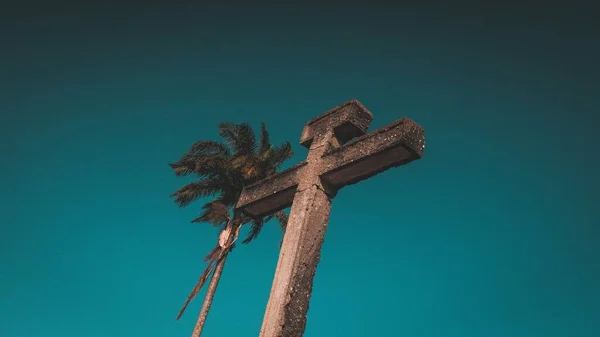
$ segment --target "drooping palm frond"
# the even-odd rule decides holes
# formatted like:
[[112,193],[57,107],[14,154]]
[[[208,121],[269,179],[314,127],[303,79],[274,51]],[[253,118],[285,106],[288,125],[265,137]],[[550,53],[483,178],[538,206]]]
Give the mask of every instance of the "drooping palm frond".
[[229,156],[221,153],[197,153],[193,154],[186,154],[178,161],[169,165],[174,171],[177,176],[183,176],[195,173],[200,176],[225,176],[230,169],[231,160]]
[[289,219],[288,215],[282,210],[280,210],[270,215],[257,219],[250,219],[251,225],[250,230],[247,237],[243,241],[244,244],[247,244],[254,240],[260,233],[265,224],[273,219],[275,219],[279,225],[283,233],[285,233],[287,227],[287,223]]
[[260,233],[262,229],[264,224],[264,223],[269,220],[264,221],[266,220],[262,218],[260,219],[252,219],[251,222],[251,226],[248,235],[242,242],[245,244],[247,244],[256,238]]
[[188,175],[195,172],[201,175],[204,175],[220,169],[230,156],[230,152],[224,144],[216,141],[206,140],[196,142],[177,162],[168,165],[174,170],[174,171],[177,176],[181,176]]
[[204,258],[203,261],[206,262],[211,262],[216,261],[221,251],[221,247],[218,243]]
[[217,201],[206,203],[203,207],[203,211],[201,215],[193,220],[191,221],[194,223],[202,222],[206,222],[211,224],[216,227],[220,227],[224,226],[229,222],[230,218],[230,213],[229,209],[226,205],[222,203]]
[[287,226],[288,220],[289,222],[289,217],[287,213],[286,214],[283,210],[279,210],[281,211],[278,211],[273,214],[273,218],[275,218],[281,229],[284,234],[285,234]]
[[209,155],[205,155],[192,157],[190,160],[192,160],[194,164],[194,172],[201,176],[223,176],[227,175],[229,170],[231,170],[231,158],[220,154],[211,154]]
[[176,176],[185,176],[194,173],[195,165],[196,164],[192,161],[184,161],[183,159],[179,161],[174,163],[170,163],[169,165],[174,171]]
[[177,176],[185,176],[194,173],[198,174],[199,176],[225,174],[228,168],[228,157],[222,154],[213,153],[209,154],[185,154],[181,159],[174,163],[168,164],[174,171]]
[[199,198],[220,194],[223,188],[222,183],[218,180],[208,178],[186,184],[175,192],[170,195],[170,197],[175,197],[175,201],[180,207],[184,207],[188,205],[195,200]]
[[287,229],[287,225],[289,220],[289,216],[282,210],[279,211],[273,214],[273,216],[277,221],[282,231],[283,235],[280,241],[279,246],[281,247],[283,243],[284,237]]
[[184,303],[176,318],[177,321],[182,316],[190,302],[192,301],[206,282],[217,266],[222,259],[226,257],[228,252],[232,249],[233,242],[228,246],[224,248],[217,244],[217,245],[204,259],[208,264],[203,271],[198,281],[192,290],[190,294]]
[[200,276],[198,281],[192,290],[190,294],[184,303],[177,316],[175,320],[179,320],[185,311],[190,302],[193,300],[202,287],[206,282],[211,273],[213,272],[216,265],[216,261],[211,261],[207,267],[205,268]]

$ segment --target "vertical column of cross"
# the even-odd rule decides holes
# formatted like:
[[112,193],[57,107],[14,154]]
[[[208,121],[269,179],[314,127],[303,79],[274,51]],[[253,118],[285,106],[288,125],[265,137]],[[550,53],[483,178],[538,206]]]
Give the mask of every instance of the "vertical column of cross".
[[261,330],[260,337],[298,337],[303,335],[315,271],[320,258],[320,252],[328,222],[331,206],[331,201],[320,181],[319,176],[322,170],[321,163],[321,158],[324,152],[331,146],[338,146],[332,130],[325,135],[314,139],[311,145],[307,160],[307,166],[301,177],[291,210],[289,219],[268,304]]

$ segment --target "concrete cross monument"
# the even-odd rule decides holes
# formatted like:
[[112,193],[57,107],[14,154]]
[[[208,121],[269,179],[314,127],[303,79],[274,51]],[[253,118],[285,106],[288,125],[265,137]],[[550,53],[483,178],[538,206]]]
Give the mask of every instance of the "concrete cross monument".
[[393,167],[402,165],[421,158],[424,148],[424,131],[418,124],[407,118],[400,119],[369,134],[365,134],[373,118],[371,113],[358,101],[352,100],[337,107],[308,122],[303,129],[300,144],[309,149],[307,160],[286,170],[246,187],[243,191],[236,207],[250,216],[262,216],[292,206],[261,330],[260,337],[300,337],[304,333],[314,277],[330,213],[332,199],[343,186],[353,184]]

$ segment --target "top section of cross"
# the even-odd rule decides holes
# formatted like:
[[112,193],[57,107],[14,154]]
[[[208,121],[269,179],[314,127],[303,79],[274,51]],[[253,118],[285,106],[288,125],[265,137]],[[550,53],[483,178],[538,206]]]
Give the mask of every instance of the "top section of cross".
[[357,100],[351,100],[330,110],[310,121],[304,127],[300,141],[301,145],[309,149],[314,139],[323,136],[328,132],[333,130],[334,134],[340,145],[342,145],[352,139],[364,135],[374,117],[371,112]]
[[[368,134],[364,134],[373,118],[369,111],[355,99],[337,107],[308,122],[305,126],[301,138],[301,144],[309,148],[309,153],[306,160],[286,170],[244,187],[236,207],[251,216],[262,216],[290,206],[301,184],[321,186],[329,198],[334,198],[338,190],[345,186],[354,184],[393,167],[407,164],[422,157],[425,144],[425,137],[423,128],[408,118],[402,118]],[[321,146],[325,141],[330,145],[326,148]]]

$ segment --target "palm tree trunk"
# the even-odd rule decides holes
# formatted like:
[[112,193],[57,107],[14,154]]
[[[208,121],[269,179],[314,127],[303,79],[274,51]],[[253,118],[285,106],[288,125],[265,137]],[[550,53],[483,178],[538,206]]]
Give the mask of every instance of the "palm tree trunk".
[[231,247],[237,238],[239,231],[239,226],[235,232],[233,230],[233,226],[237,224],[240,215],[239,211],[235,211],[233,219],[232,218],[228,224],[229,230],[229,236],[226,241],[225,247],[222,248],[221,256],[219,256],[219,260],[207,289],[207,292],[197,321],[192,333],[191,337],[199,337],[203,330],[204,325],[214,297],[228,254],[231,250]]
[[209,311],[218,285],[227,256],[226,252],[222,259],[218,263],[216,267],[213,275],[209,284],[201,310],[191,336],[194,337],[199,337],[201,334]]

